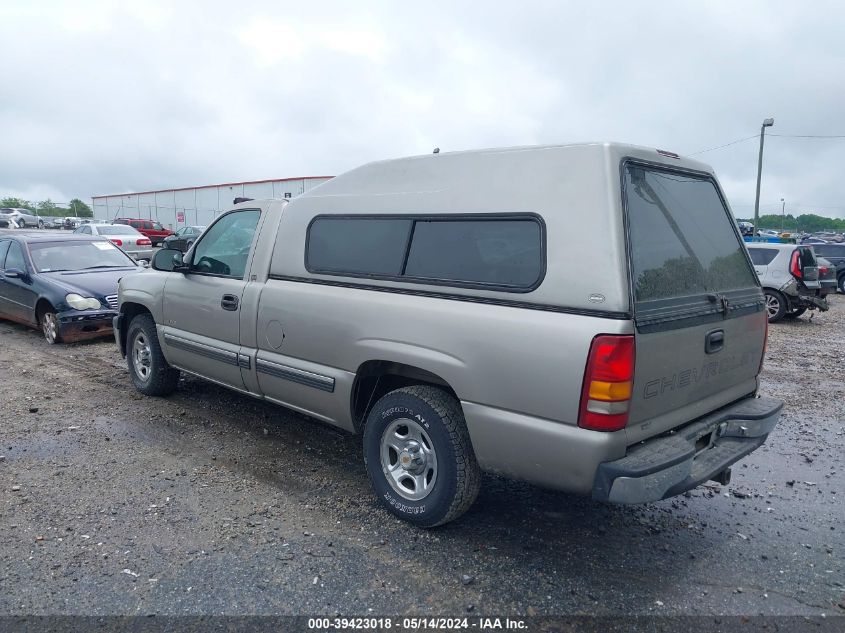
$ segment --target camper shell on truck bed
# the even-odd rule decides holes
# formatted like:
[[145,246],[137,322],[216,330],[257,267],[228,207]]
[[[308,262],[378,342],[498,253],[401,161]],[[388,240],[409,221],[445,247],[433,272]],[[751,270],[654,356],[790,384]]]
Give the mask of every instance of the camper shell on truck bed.
[[[150,372],[184,370],[363,435],[367,467],[380,500],[395,514],[423,526],[444,523],[464,511],[477,493],[479,468],[613,502],[642,502],[680,493],[714,476],[724,481],[731,464],[761,444],[774,426],[781,404],[756,397],[766,333],[766,310],[760,286],[718,183],[707,165],[648,148],[600,143],[447,153],[371,163],[343,174],[291,201],[248,201],[215,221],[186,255],[158,253],[152,270],[122,282],[117,334],[137,387],[153,394],[133,357],[135,335],[158,343],[158,367]],[[143,329],[130,326],[135,318],[149,319]],[[228,251],[219,244],[244,240]]]

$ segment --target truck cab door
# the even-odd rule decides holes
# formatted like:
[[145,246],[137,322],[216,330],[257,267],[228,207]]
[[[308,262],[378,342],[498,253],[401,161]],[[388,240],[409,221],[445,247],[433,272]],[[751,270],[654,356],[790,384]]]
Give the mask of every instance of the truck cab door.
[[241,374],[241,365],[245,360],[240,353],[240,309],[260,215],[259,209],[241,209],[222,215],[198,240],[183,270],[170,273],[164,288],[163,305],[163,343],[168,361],[171,365],[216,382],[241,390],[246,389]]

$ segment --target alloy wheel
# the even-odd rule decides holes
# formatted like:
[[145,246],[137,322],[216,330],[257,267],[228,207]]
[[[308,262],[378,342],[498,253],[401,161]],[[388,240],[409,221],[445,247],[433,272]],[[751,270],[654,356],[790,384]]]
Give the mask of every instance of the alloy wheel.
[[770,294],[766,294],[766,308],[769,318],[776,316],[780,310],[780,303],[779,299],[775,296]]
[[382,469],[388,482],[396,493],[408,500],[418,501],[429,495],[433,489],[437,478],[437,459],[433,444],[428,434],[420,424],[410,419],[399,419],[392,422],[385,430],[381,439],[380,455]]
[[149,380],[152,371],[151,364],[151,351],[148,339],[144,332],[138,332],[133,340],[132,349],[132,357],[133,367],[138,378],[145,382]]
[[51,312],[48,312],[43,315],[41,320],[42,330],[46,340],[50,344],[57,343],[59,327],[58,320],[55,314]]

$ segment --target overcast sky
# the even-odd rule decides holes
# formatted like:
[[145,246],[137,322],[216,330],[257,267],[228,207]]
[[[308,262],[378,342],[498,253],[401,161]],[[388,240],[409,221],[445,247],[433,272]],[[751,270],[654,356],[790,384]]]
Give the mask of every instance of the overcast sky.
[[[444,150],[602,140],[630,142],[689,154],[756,134],[764,117],[776,118],[771,134],[845,134],[845,5],[838,2],[645,2],[365,2],[249,2],[49,2],[33,1],[0,3],[0,140],[0,194],[61,201],[100,194],[305,175],[333,175],[371,160]],[[785,197],[787,212],[811,211],[845,218],[845,139],[804,139],[767,136],[763,176],[762,211],[779,211]],[[695,156],[714,165],[737,216],[752,216],[758,143],[754,139]]]

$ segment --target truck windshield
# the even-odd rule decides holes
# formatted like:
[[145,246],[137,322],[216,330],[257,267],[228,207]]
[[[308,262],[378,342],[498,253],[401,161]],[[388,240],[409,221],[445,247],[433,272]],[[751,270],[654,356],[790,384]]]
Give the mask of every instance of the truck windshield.
[[135,262],[118,248],[107,241],[68,241],[64,242],[36,242],[28,244],[33,263],[38,273],[112,267],[136,267]]
[[624,194],[628,217],[632,272],[635,303],[692,296],[756,287],[756,279],[730,217],[713,182],[706,178],[629,163],[625,167],[625,187]]

